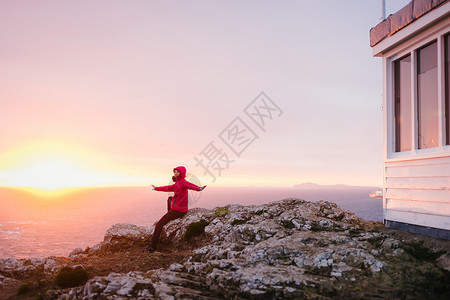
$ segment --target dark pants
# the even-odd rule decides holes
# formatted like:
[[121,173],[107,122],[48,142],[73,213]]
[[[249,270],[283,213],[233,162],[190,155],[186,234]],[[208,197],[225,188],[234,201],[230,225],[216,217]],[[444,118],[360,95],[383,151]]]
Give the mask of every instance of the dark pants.
[[174,210],[170,210],[158,221],[155,227],[153,235],[151,240],[151,244],[155,249],[157,244],[162,230],[165,225],[169,222],[178,218],[179,218],[183,217],[186,213],[179,212]]
[[171,195],[169,198],[168,196],[167,203],[167,211],[169,212],[171,209],[171,203],[173,198]]

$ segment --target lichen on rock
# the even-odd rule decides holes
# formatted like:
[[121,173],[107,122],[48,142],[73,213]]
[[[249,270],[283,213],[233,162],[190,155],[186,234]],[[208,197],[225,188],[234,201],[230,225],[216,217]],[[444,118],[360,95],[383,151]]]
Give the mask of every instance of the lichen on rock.
[[[382,297],[389,299],[393,298],[416,297],[438,298],[450,292],[448,265],[450,249],[428,249],[423,245],[403,239],[384,228],[382,223],[365,221],[331,203],[324,201],[312,202],[296,199],[287,199],[256,206],[229,205],[211,210],[201,209],[192,209],[182,218],[168,223],[161,236],[161,251],[181,249],[189,243],[192,247],[191,255],[185,260],[176,262],[169,267],[124,273],[114,272],[106,276],[94,276],[85,285],[67,290],[47,291],[47,298],[74,299],[114,299],[118,298],[167,299],[231,299],[324,299],[328,298],[351,299]],[[104,242],[84,250],[78,249],[70,254],[72,258],[80,260],[98,255],[106,256],[145,244],[150,239],[153,229],[129,224],[115,224],[106,232]],[[24,270],[37,266],[53,266],[53,261],[27,262],[12,259],[5,261],[0,260],[0,274],[4,275],[7,270]],[[7,280],[4,276],[1,281]]]

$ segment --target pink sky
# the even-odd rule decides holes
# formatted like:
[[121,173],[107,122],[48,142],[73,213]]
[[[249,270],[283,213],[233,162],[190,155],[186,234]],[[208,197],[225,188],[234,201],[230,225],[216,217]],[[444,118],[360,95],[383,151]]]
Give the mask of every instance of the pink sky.
[[[17,185],[21,176],[29,176],[28,183],[40,174],[54,180],[59,177],[75,182],[95,185],[134,184],[164,184],[170,179],[173,166],[184,165],[205,184],[223,185],[288,186],[310,181],[322,184],[382,185],[381,147],[381,59],[373,58],[369,42],[369,29],[377,24],[381,15],[381,0],[322,1],[18,1],[0,2],[0,102],[0,186]],[[259,137],[238,156],[218,137],[237,116]],[[211,141],[234,161],[220,175],[215,170],[215,183],[194,161]],[[263,90],[283,112],[267,122],[263,132],[243,111]],[[393,13],[410,1],[387,1],[387,13]],[[58,156],[57,164],[50,161]]]

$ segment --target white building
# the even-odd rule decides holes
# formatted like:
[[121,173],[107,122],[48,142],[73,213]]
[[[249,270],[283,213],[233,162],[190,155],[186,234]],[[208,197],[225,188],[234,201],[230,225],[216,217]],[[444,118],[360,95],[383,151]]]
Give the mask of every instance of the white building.
[[414,0],[370,30],[370,40],[374,56],[382,57],[383,73],[383,162],[384,172],[383,199],[384,221],[386,226],[441,238],[450,239],[450,0]]

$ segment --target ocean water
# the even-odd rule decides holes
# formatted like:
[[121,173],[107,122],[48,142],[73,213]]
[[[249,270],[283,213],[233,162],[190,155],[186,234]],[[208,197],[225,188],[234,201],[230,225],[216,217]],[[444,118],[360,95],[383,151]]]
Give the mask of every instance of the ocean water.
[[[166,200],[169,194],[164,192],[156,192],[147,187],[134,187],[122,188],[101,188],[81,190],[58,198],[44,198],[20,190],[0,188],[0,199],[1,203],[0,218],[0,258],[12,257],[17,258],[59,256],[66,256],[76,248],[83,248],[94,245],[102,241],[105,233],[112,224],[121,223],[130,223],[142,226],[150,226],[160,218],[166,211]],[[201,207],[210,209],[228,204],[257,205],[292,197],[312,201],[324,200],[336,203],[342,208],[353,212],[358,216],[367,220],[382,221],[382,199],[371,199],[368,195],[376,189],[372,187],[283,188],[242,187],[236,188],[226,187],[208,187],[204,192],[190,192],[190,208]]]

